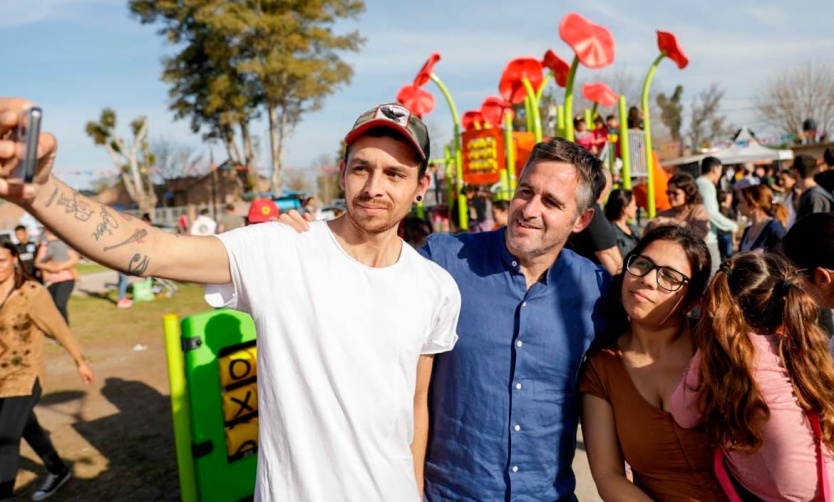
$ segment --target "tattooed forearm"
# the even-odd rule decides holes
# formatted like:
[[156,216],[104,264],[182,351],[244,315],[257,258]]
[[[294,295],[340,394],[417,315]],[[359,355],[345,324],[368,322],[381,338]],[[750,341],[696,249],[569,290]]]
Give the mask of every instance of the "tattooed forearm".
[[75,218],[80,221],[88,221],[92,215],[93,211],[92,207],[87,202],[78,199],[78,194],[74,192],[69,196],[64,193],[59,193],[57,205],[65,207],[65,212],[69,214],[73,214]]
[[101,221],[96,227],[95,231],[92,235],[98,242],[105,232],[109,235],[112,235],[112,230],[119,228],[118,222],[114,216],[109,212],[105,206],[102,206],[100,211]]
[[46,203],[45,207],[50,207],[53,203],[59,193],[59,191],[58,187],[54,187],[54,189],[50,197]]
[[148,255],[142,255],[136,252],[129,262],[127,271],[128,275],[142,276],[147,269],[150,261]]
[[107,246],[102,250],[106,252],[119,247],[132,243],[139,241],[144,238],[148,235],[147,229],[139,229],[132,235],[124,241],[111,246]]

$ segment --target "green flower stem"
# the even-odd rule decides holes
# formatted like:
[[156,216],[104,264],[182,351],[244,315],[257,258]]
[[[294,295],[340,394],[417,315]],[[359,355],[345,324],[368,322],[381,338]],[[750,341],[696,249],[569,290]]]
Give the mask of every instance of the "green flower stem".
[[517,174],[515,168],[515,154],[513,134],[513,123],[511,111],[506,111],[504,115],[505,150],[506,168],[508,175],[508,185],[503,187],[504,195],[508,201],[514,192],[516,187],[517,179]]
[[578,56],[575,56],[571,65],[565,90],[565,101],[564,124],[564,138],[569,141],[574,141],[573,114],[573,90],[575,77],[579,62]]
[[619,137],[618,140],[620,147],[620,152],[622,163],[621,178],[622,176],[622,185],[624,189],[632,189],[630,169],[630,161],[628,135],[626,101],[625,96],[620,96],[618,100],[618,107],[620,119]]
[[532,86],[531,82],[525,76],[521,82],[525,87],[530,104],[532,120],[532,131],[534,135],[536,143],[541,142],[543,137],[542,130],[539,103],[536,97],[536,93]]
[[647,194],[648,214],[649,218],[654,218],[656,213],[656,208],[654,188],[653,165],[652,147],[650,117],[649,100],[649,92],[650,86],[659,63],[666,57],[667,53],[663,50],[651,66],[643,85],[642,94],[642,107],[644,131],[645,135],[644,147],[646,159],[646,166],[648,174],[647,187]]
[[460,128],[460,118],[453,100],[447,89],[440,79],[434,73],[430,73],[430,77],[440,89],[446,100],[452,114],[454,129],[456,178],[460,228],[466,231],[469,227],[467,201],[461,190],[463,183],[462,150]]

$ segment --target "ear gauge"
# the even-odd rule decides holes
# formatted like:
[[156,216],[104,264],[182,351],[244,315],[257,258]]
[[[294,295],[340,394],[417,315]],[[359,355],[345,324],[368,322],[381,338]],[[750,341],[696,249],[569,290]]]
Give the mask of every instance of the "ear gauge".
[[417,195],[416,198],[416,200],[418,203],[422,201],[423,199],[422,195]]

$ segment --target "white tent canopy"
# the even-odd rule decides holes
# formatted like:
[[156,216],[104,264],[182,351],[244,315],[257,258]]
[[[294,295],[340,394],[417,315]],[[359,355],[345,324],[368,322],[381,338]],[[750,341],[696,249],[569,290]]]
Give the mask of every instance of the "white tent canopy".
[[793,159],[793,151],[772,149],[761,145],[747,128],[742,128],[734,139],[734,143],[728,148],[714,152],[678,158],[663,162],[663,166],[674,166],[699,162],[707,156],[717,157],[723,164],[739,164],[752,162],[788,160]]

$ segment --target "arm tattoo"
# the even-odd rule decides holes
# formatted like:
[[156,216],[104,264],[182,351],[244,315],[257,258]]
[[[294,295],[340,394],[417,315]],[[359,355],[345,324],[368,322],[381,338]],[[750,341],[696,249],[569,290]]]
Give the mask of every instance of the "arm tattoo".
[[54,189],[52,193],[45,206],[46,207],[50,207],[53,203],[59,193],[59,191],[58,187],[54,187]]
[[132,235],[126,240],[111,246],[107,246],[102,250],[106,252],[119,247],[132,243],[139,241],[147,236],[148,232],[147,229],[139,229]]
[[109,235],[112,235],[113,229],[119,228],[118,222],[114,216],[107,210],[106,206],[102,206],[100,211],[101,221],[96,227],[95,231],[92,235],[98,242],[105,232]]
[[128,275],[140,276],[146,271],[150,261],[148,256],[137,253],[136,252],[130,260],[127,271]]
[[74,191],[70,196],[60,192],[57,203],[58,206],[64,206],[66,214],[73,214],[76,220],[87,222],[92,215],[93,211],[92,207],[87,202],[78,199],[78,194]]

